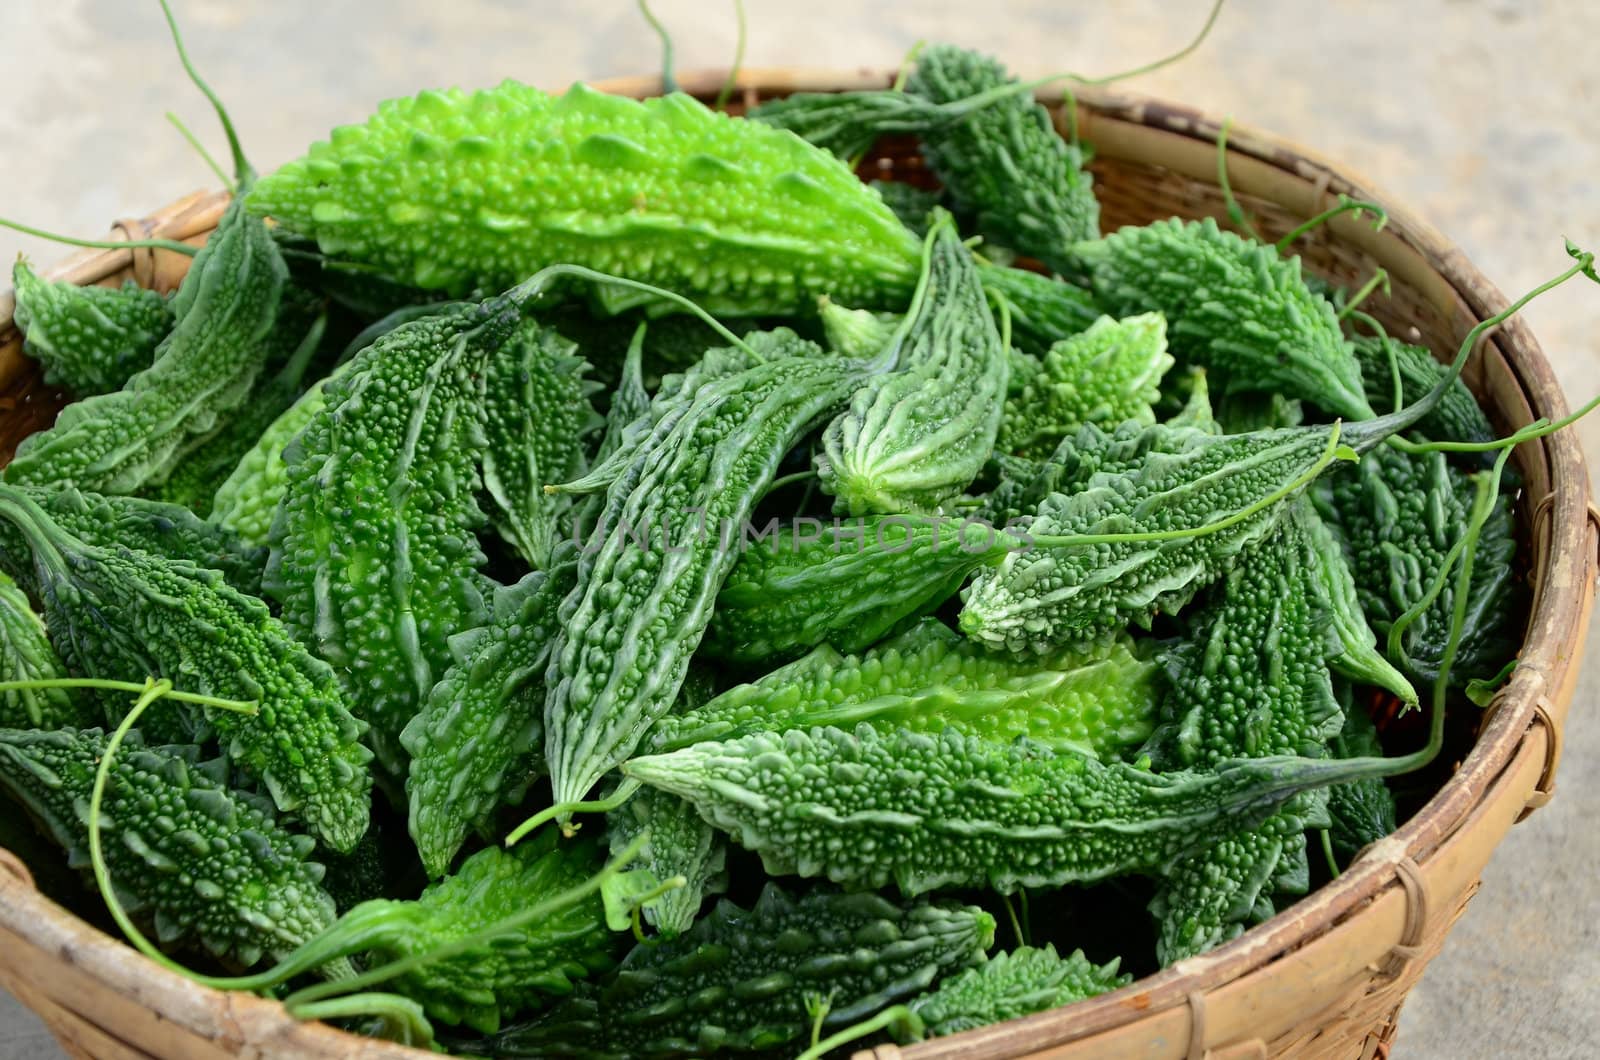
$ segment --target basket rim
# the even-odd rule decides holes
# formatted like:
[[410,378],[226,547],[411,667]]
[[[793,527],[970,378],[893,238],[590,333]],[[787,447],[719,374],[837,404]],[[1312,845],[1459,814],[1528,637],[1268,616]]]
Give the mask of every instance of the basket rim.
[[[1536,502],[1535,538],[1548,533],[1548,545],[1535,553],[1539,583],[1518,668],[1497,698],[1475,744],[1443,786],[1391,836],[1364,851],[1340,876],[1231,942],[1088,1001],[942,1040],[951,1046],[976,1045],[978,1037],[1027,1035],[1031,1046],[1045,1046],[1094,1035],[1241,979],[1344,922],[1388,892],[1401,888],[1400,862],[1424,865],[1464,825],[1526,753],[1544,757],[1546,766],[1529,803],[1547,789],[1554,753],[1587,627],[1586,593],[1597,571],[1595,521],[1585,460],[1574,431],[1562,430],[1530,444],[1541,449],[1550,469],[1551,495]],[[1509,302],[1445,236],[1367,178],[1278,135],[1230,121],[1228,158],[1253,159],[1268,169],[1317,185],[1319,195],[1343,193],[1385,204],[1390,222],[1379,235],[1348,217],[1336,218],[1331,227],[1339,239],[1368,244],[1398,241],[1480,321]],[[192,1010],[239,1014],[258,1003],[276,1011],[277,1020],[293,1022],[276,1002],[210,990],[151,963],[120,940],[102,933],[35,890],[1,850],[0,899],[14,880],[23,883],[21,904],[52,953],[86,945],[104,952],[109,967],[148,979],[169,978],[161,992],[204,1000]],[[1203,144],[1214,154],[1221,121],[1191,106],[1124,91],[1085,87],[1072,93],[1084,139],[1118,126],[1136,127]],[[838,91],[888,87],[895,72],[870,68],[755,67],[740,70],[733,85],[747,100],[798,91]],[[1536,415],[1558,418],[1567,411],[1565,396],[1529,327],[1517,316],[1490,337]],[[143,221],[118,223],[116,234],[129,239],[156,231],[186,239],[206,232],[227,200],[226,193],[195,193]],[[168,252],[104,250],[79,253],[43,271],[53,277],[91,283]],[[285,1038],[320,1055],[340,1055],[352,1037],[324,1024],[295,1024]],[[679,73],[681,91],[709,98],[721,88],[729,72],[713,68]],[[659,95],[660,77],[599,79],[593,86],[616,95]],[[12,328],[10,292],[0,297],[0,336]],[[1067,94],[1058,89],[1036,93],[1046,103],[1061,103]],[[423,1052],[393,1045],[382,1056],[425,1056]],[[1233,174],[1236,190],[1251,192],[1251,174]],[[0,921],[0,934],[16,930]]]

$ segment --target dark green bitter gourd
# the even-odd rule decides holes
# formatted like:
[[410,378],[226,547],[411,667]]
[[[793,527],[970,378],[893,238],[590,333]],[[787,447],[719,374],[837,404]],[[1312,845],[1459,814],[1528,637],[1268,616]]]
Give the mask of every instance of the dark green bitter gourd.
[[503,351],[489,360],[485,379],[483,481],[495,529],[532,567],[547,568],[560,533],[558,522],[570,499],[544,492],[544,485],[569,481],[584,470],[583,436],[600,425],[589,399],[593,387],[583,378],[589,364],[573,354],[577,347],[535,321],[525,322]]
[[1352,419],[1369,419],[1375,414],[1366,399],[1361,367],[1343,333],[1332,302],[1312,292],[1301,278],[1299,258],[1281,259],[1275,249],[1220,230],[1210,217],[1196,223],[1170,219],[1140,227],[1128,226],[1101,240],[1080,244],[1072,249],[1102,310],[1116,316],[1155,310],[1167,316],[1170,349],[1181,362],[1202,365],[1215,372],[1224,390],[1267,390],[1313,402],[1330,413]]
[[552,653],[545,710],[546,756],[556,803],[578,802],[599,778],[629,756],[654,722],[670,708],[711,617],[717,591],[736,560],[747,521],[786,453],[804,433],[840,407],[869,370],[862,363],[825,357],[815,345],[796,339],[795,356],[776,357],[703,386],[682,414],[663,420],[640,446],[628,468],[610,485],[594,541],[586,543],[579,565],[578,584],[561,609],[562,632]]
[[972,254],[962,243],[949,214],[940,214],[926,240],[927,267],[907,316],[885,352],[895,370],[875,375],[853,395],[848,409],[828,424],[816,462],[821,489],[835,497],[835,510],[856,514],[933,509],[970,486],[991,454],[999,427],[1011,361],[990,313]]
[[[43,620],[35,613],[28,598],[10,577],[0,574],[0,682],[38,681],[66,678],[68,674],[47,635]],[[24,688],[0,691],[0,729],[52,729],[68,726],[75,728],[94,724],[93,712],[85,708],[76,691],[65,688]]]
[[486,580],[479,569],[486,560],[474,534],[485,520],[476,498],[477,470],[485,445],[481,417],[484,365],[501,351],[521,321],[519,309],[502,298],[477,305],[462,305],[401,325],[366,348],[324,388],[324,407],[306,424],[284,454],[286,490],[271,531],[271,552],[263,585],[281,605],[285,627],[336,668],[356,714],[371,725],[367,737],[385,773],[403,778],[407,762],[398,738],[452,661],[448,641],[454,633],[484,625]]
[[498,808],[519,798],[531,776],[530,761],[539,751],[545,693],[544,674],[556,632],[559,606],[573,585],[573,565],[567,561],[548,571],[533,572],[514,585],[495,590],[491,603],[492,616],[487,625],[455,635],[449,643],[453,661],[399,737],[410,759],[407,787],[410,832],[430,878],[444,875],[471,828],[485,826]]
[[1110,758],[1140,744],[1152,732],[1158,704],[1157,665],[1126,636],[1109,638],[1082,654],[1068,653],[1038,662],[985,652],[935,619],[924,619],[904,633],[856,655],[844,656],[828,644],[750,684],[736,685],[705,705],[668,714],[654,727],[647,745],[658,754],[710,740],[723,741],[756,733],[870,721],[935,733],[950,724],[1003,743],[1022,735],[1053,746],[1071,746]]
[[[1331,821],[1330,838],[1334,850],[1342,859],[1351,860],[1366,846],[1393,833],[1397,825],[1397,810],[1394,796],[1382,779],[1374,777],[1329,789],[1328,811]],[[1339,758],[1375,756],[1383,753],[1376,726],[1365,709],[1346,700],[1344,712],[1344,727],[1332,744],[1332,754]],[[1342,692],[1348,697],[1351,690],[1347,684]]]
[[557,97],[508,80],[479,92],[431,91],[385,103],[364,125],[340,127],[303,157],[259,182],[249,198],[249,207],[317,240],[328,255],[367,262],[422,288],[502,290],[552,263],[575,263],[679,292],[715,313],[805,312],[825,293],[851,304],[891,308],[903,305],[917,279],[917,240],[843,162],[784,131],[720,114],[682,93],[640,101],[605,94],[579,84]]
[[[428,886],[416,900],[372,899],[351,909],[316,943],[317,956],[367,954],[370,965],[421,956],[476,935],[589,879],[602,867],[599,847],[593,840],[557,845],[555,833],[551,831],[512,850],[492,845],[465,860],[457,873]],[[569,994],[576,983],[616,966],[620,938],[607,930],[602,902],[598,893],[525,926],[464,951],[421,964],[386,982],[385,987],[421,1002],[431,1019],[494,1034],[504,1021],[541,1004],[547,998]]]
[[94,546],[65,531],[19,489],[0,486],[0,518],[14,527],[27,549],[0,548],[0,563],[13,570],[25,563],[35,567],[47,623],[66,662],[77,673],[94,677],[144,675],[168,678],[197,694],[259,702],[260,710],[254,717],[213,710],[208,718],[228,759],[262,784],[280,810],[295,813],[317,837],[335,851],[349,851],[367,827],[370,801],[369,753],[359,744],[360,727],[347,708],[332,670],[295,641],[261,601],[230,588],[219,573],[118,545]]
[[994,937],[994,918],[976,907],[918,902],[898,904],[872,893],[840,894],[824,889],[794,897],[770,882],[750,910],[725,900],[678,939],[636,947],[612,976],[537,1020],[491,1040],[490,1051],[497,1056],[645,1056],[667,1058],[774,1051],[793,1056],[813,1027],[806,996],[832,998],[820,1027],[824,1033],[846,1027],[890,1005],[922,993],[942,977],[981,962]]
[[1165,319],[1158,313],[1148,313],[1120,320],[1102,317],[1082,333],[1054,344],[1039,362],[1022,361],[1026,368],[1013,374],[997,448],[1004,453],[1040,458],[1050,455],[1062,440],[1086,423],[1112,428],[1128,419],[1151,425],[1156,421],[1154,406],[1161,397],[1159,383],[1174,361],[1167,352]]
[[760,856],[769,875],[821,876],[853,888],[879,888],[892,883],[907,895],[948,887],[991,887],[1003,893],[1133,873],[1161,873],[1181,858],[1272,817],[1293,795],[1391,769],[1386,763],[1277,757],[1232,760],[1214,769],[1156,774],[1128,763],[1105,763],[1081,752],[1057,751],[1025,739],[1006,745],[966,734],[953,726],[936,735],[860,723],[853,732],[830,728],[764,733],[630,760],[623,773],[692,802],[705,819]]
[[[1449,372],[1448,366],[1439,362],[1428,349],[1382,336],[1358,336],[1351,341],[1361,368],[1368,401],[1376,409],[1395,409],[1394,370],[1398,370],[1401,385],[1400,402],[1401,406],[1418,400],[1441,381]],[[1430,439],[1438,441],[1483,442],[1496,438],[1495,432],[1466,384],[1457,378],[1452,383],[1437,408],[1416,423],[1416,431]],[[1389,362],[1392,351],[1394,366]]]
[[[1034,356],[1043,356],[1054,343],[1078,333],[1092,325],[1103,314],[1091,294],[1083,289],[1063,281],[1021,269],[994,267],[983,268],[983,283],[994,301],[1005,301],[1010,321],[1012,342],[1019,350]],[[1143,311],[1135,308],[1130,313]]]
[[[1344,720],[1332,686],[1329,662],[1343,651],[1335,617],[1317,575],[1322,563],[1303,521],[1294,514],[1308,502],[1298,499],[1277,531],[1238,561],[1220,583],[1211,602],[1189,620],[1189,633],[1166,657],[1174,719],[1170,753],[1182,767],[1207,767],[1235,758],[1280,755],[1321,757]],[[1306,828],[1326,823],[1326,792],[1295,796],[1275,817],[1176,862],[1165,875],[1150,906],[1158,924],[1157,955],[1164,965],[1227,941],[1244,931],[1285,856],[1304,848]]]
[[53,427],[26,438],[3,475],[7,483],[72,486],[104,493],[130,493],[168,473],[185,445],[214,431],[227,415],[244,404],[273,347],[271,338],[288,272],[263,221],[248,214],[236,200],[195,260],[170,304],[176,324],[158,348],[152,365],[134,375],[123,389],[74,402],[63,410]]
[[982,964],[945,979],[936,989],[909,1003],[910,1019],[891,1025],[891,1032],[902,1044],[930,1037],[943,1037],[1071,1004],[1121,987],[1132,980],[1132,975],[1118,973],[1119,959],[1096,966],[1079,949],[1061,958],[1051,944],[1040,948],[1024,946],[994,955]]
[[[974,214],[985,238],[1039,260],[1057,272],[1068,272],[1073,244],[1099,237],[1099,207],[1081,149],[1058,135],[1048,111],[1028,94],[1016,94],[981,108],[962,121],[924,132],[921,147],[927,162],[959,209]],[[948,45],[932,45],[921,51],[905,92],[942,105],[1015,83],[999,62],[969,50]]]
[[[1322,513],[1343,544],[1361,603],[1378,634],[1386,638],[1393,623],[1422,599],[1450,549],[1467,529],[1474,491],[1470,476],[1450,465],[1444,453],[1408,454],[1386,446],[1366,455],[1357,468],[1331,477],[1312,493]],[[1515,653],[1522,610],[1517,604],[1519,589],[1512,561],[1515,554],[1514,525],[1507,496],[1499,496],[1479,538],[1460,645],[1452,671],[1452,684],[1493,676]],[[1406,658],[1396,661],[1413,680],[1432,685],[1443,659],[1451,617],[1456,601],[1454,579],[1446,578],[1442,592],[1405,632],[1399,644]]]
[[643,908],[643,917],[664,937],[673,938],[691,929],[707,897],[727,890],[726,838],[701,818],[692,805],[667,793],[644,788],[607,816],[607,835],[613,857],[646,831],[649,837],[634,864],[663,882],[681,876],[685,884],[666,892]]
[[[145,747],[136,729],[129,735],[112,765],[100,816],[101,842],[113,888],[128,911],[151,918],[161,943],[197,942],[217,957],[248,967],[267,955],[281,957],[329,928],[335,920],[334,901],[320,885],[324,867],[308,860],[316,846],[312,838],[287,832],[264,804],[229,787],[218,763],[199,765],[192,747]],[[88,810],[97,768],[108,741],[99,729],[42,731],[0,730],[0,785],[37,818],[57,843],[67,849],[73,867],[89,867]]]
[[746,663],[783,661],[826,642],[844,653],[860,651],[888,635],[904,622],[931,611],[954,595],[973,570],[1000,563],[1010,549],[1023,547],[1020,540],[977,521],[873,516],[810,526],[774,527],[745,544],[718,595],[704,650],[711,657]]
[[79,399],[120,390],[134,374],[150,366],[158,347],[172,327],[172,314],[165,297],[127,281],[119,288],[46,281],[20,258],[13,267],[15,294],[14,322],[25,338],[25,351],[43,365],[45,383],[66,388]]
[[[100,495],[69,488],[17,487],[18,492],[35,502],[62,529],[88,543],[102,547],[122,546],[174,561],[184,561],[221,573],[229,585],[247,596],[260,596],[262,572],[267,558],[266,549],[247,544],[233,534],[202,519],[187,508],[145,498]],[[25,586],[34,588],[31,572],[19,572]],[[0,530],[0,542],[6,539]]]

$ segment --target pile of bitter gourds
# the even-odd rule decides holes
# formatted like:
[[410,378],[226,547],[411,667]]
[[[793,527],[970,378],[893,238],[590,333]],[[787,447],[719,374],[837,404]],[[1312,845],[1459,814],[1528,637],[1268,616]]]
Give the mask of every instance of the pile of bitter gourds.
[[[1457,376],[1472,347],[1434,352],[1390,339],[1353,295],[1306,276],[1293,250],[1179,218],[1102,233],[1087,155],[995,61],[938,45],[891,91],[789,96],[735,117],[679,93],[637,102],[581,86],[553,95],[517,83],[398,99],[259,179],[226,122],[238,181],[232,202],[174,295],[51,283],[18,262],[16,322],[47,377],[77,400],[17,450],[0,483],[0,788],[91,877],[123,930],[153,957],[220,987],[277,991],[296,1015],[477,1055],[652,1057],[812,1052],[875,1033],[910,1042],[1070,1003],[1237,936],[1336,872],[1397,822],[1387,777],[1424,765],[1439,748],[1444,715],[1504,678],[1523,628],[1505,447]],[[850,161],[884,135],[916,135],[938,191],[863,184]],[[1431,712],[1428,733],[1383,752],[1370,708],[1394,702]]]

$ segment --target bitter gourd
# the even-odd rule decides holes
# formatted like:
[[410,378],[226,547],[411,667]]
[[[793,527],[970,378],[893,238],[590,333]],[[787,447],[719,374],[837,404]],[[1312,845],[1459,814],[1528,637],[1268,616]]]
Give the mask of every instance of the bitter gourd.
[[702,386],[683,415],[664,419],[641,446],[626,471],[611,484],[599,523],[601,540],[580,559],[578,584],[561,609],[562,632],[553,651],[545,713],[546,756],[556,803],[578,802],[600,777],[628,757],[653,722],[670,708],[711,616],[715,595],[738,556],[737,539],[787,450],[817,421],[838,409],[870,369],[860,363],[822,356],[816,345],[795,339],[794,355],[774,358]]
[[844,652],[857,652],[880,640],[902,622],[932,610],[954,595],[973,570],[1000,563],[1009,549],[1021,547],[1022,542],[979,521],[877,516],[840,521],[829,527],[814,519],[815,533],[807,533],[801,525],[775,527],[746,544],[718,594],[704,651],[713,658],[752,663],[788,659],[825,642]]
[[326,406],[325,388],[332,376],[315,382],[270,424],[214,494],[209,520],[253,546],[265,548],[269,541],[271,524],[287,487],[287,477],[283,455],[288,446]]
[[[1218,587],[1214,599],[1189,622],[1190,633],[1169,652],[1166,659],[1175,717],[1174,757],[1185,766],[1207,766],[1242,756],[1295,755],[1320,758],[1343,722],[1328,665],[1344,649],[1319,574],[1321,562],[1304,520],[1295,515],[1307,502],[1302,498],[1293,506],[1277,531],[1236,563]],[[1242,933],[1286,855],[1304,847],[1306,827],[1326,823],[1326,792],[1298,794],[1276,816],[1176,862],[1165,875],[1150,906],[1158,924],[1157,955],[1163,964],[1201,952]]]
[[913,1019],[894,1033],[902,1043],[927,1037],[941,1037],[1060,1007],[1116,989],[1131,981],[1132,975],[1119,974],[1119,958],[1102,965],[1093,964],[1079,949],[1062,958],[1051,944],[1040,948],[1025,946],[995,955],[981,965],[952,976],[908,1006]]
[[557,97],[508,80],[479,92],[435,91],[385,103],[364,125],[340,127],[307,154],[260,181],[249,196],[249,208],[317,239],[325,253],[374,264],[422,288],[502,290],[552,263],[576,263],[678,292],[716,313],[805,312],[825,293],[851,304],[897,309],[916,283],[918,242],[844,163],[787,132],[720,114],[682,93],[640,101],[604,94],[579,83]]
[[[16,487],[17,491],[39,505],[60,528],[88,543],[102,547],[123,546],[170,560],[191,562],[199,567],[219,572],[231,587],[248,596],[259,596],[266,549],[247,545],[232,534],[199,518],[188,508],[148,499],[124,496],[104,496],[68,488]],[[37,595],[37,588],[31,570],[18,572],[22,584]],[[0,544],[9,547],[14,539],[0,529]]]
[[1120,320],[1102,317],[1080,334],[1054,344],[1034,371],[1014,378],[1005,405],[998,447],[1001,452],[1033,457],[1047,457],[1066,436],[1087,422],[1111,427],[1130,419],[1147,424],[1155,423],[1154,404],[1160,399],[1160,381],[1175,360],[1166,352],[1166,325],[1160,313],[1148,313]]
[[1332,303],[1310,291],[1301,278],[1299,258],[1281,259],[1274,249],[1220,230],[1211,218],[1196,222],[1164,219],[1142,227],[1128,226],[1101,240],[1078,244],[1072,252],[1086,273],[1095,298],[1105,312],[1118,316],[1153,310],[1166,314],[1171,351],[1183,362],[1206,366],[1226,390],[1272,390],[1312,402],[1334,415],[1365,420],[1375,415],[1366,398],[1360,365],[1343,334]]
[[200,250],[171,303],[175,326],[158,347],[152,365],[132,377],[123,389],[76,402],[63,409],[54,426],[24,440],[3,476],[12,484],[67,485],[104,493],[131,493],[170,470],[176,455],[190,440],[212,433],[222,418],[244,403],[272,348],[268,339],[276,320],[288,271],[264,224],[235,201],[226,211],[205,247]]
[[1012,343],[1021,351],[1040,357],[1056,342],[1083,331],[1102,315],[1091,294],[1080,287],[1026,270],[991,266],[982,269],[982,283],[993,299],[1005,301],[1010,322]]
[[[212,432],[179,449],[174,455],[176,463],[166,472],[152,479],[140,492],[147,496],[191,509],[204,518],[210,515],[217,491],[281,414],[291,407],[302,392],[301,382],[314,356],[318,353],[326,325],[326,316],[318,314],[298,336],[298,341],[277,373],[257,380],[243,407]],[[272,341],[282,344],[295,334],[296,316],[284,311]],[[285,311],[290,301],[286,291]]]
[[749,684],[735,686],[702,707],[677,711],[659,720],[648,741],[653,752],[669,751],[711,740],[723,741],[759,732],[823,726],[846,726],[865,720],[932,733],[952,723],[970,732],[1003,742],[1024,735],[1053,746],[1072,746],[1110,758],[1142,742],[1152,731],[1158,702],[1157,663],[1141,655],[1129,637],[1110,638],[1083,654],[1067,653],[1040,663],[990,654],[965,641],[935,619],[925,619],[902,634],[858,655],[844,656],[828,645]]
[[498,807],[514,800],[529,778],[528,758],[539,748],[545,687],[543,677],[556,629],[559,606],[574,582],[571,562],[543,571],[533,572],[511,587],[497,589],[492,596],[492,617],[487,625],[452,637],[449,646],[454,660],[399,737],[402,746],[411,757],[407,785],[410,832],[430,877],[443,876],[472,826],[482,826]]
[[682,875],[685,885],[668,891],[643,908],[643,917],[665,937],[675,937],[689,930],[697,917],[706,897],[727,890],[725,837],[704,821],[689,803],[654,789],[643,789],[607,816],[607,833],[612,855],[617,855],[640,834],[648,831],[648,838],[635,864],[663,882]]
[[[11,578],[0,573],[0,682],[61,679],[68,675],[47,635],[43,620],[33,611],[30,601]],[[65,726],[80,727],[93,724],[89,711],[83,708],[72,690],[64,688],[20,688],[0,692],[0,729],[53,729]]]
[[[1387,447],[1368,453],[1354,471],[1332,476],[1313,493],[1323,515],[1342,540],[1361,603],[1378,635],[1386,637],[1394,621],[1421,600],[1449,550],[1467,529],[1474,489],[1469,475],[1451,466],[1442,452],[1412,455]],[[1514,605],[1518,589],[1512,562],[1516,547],[1509,503],[1503,494],[1496,502],[1479,538],[1460,645],[1452,672],[1452,684],[1494,675],[1515,652],[1520,608]],[[1406,658],[1395,661],[1416,681],[1432,685],[1443,658],[1451,616],[1456,603],[1454,579],[1446,578],[1442,592],[1406,631],[1400,643]]]
[[522,319],[514,303],[496,298],[479,305],[459,305],[398,327],[367,348],[324,388],[324,408],[312,417],[284,454],[287,488],[271,530],[271,550],[263,586],[282,606],[283,624],[337,670],[357,715],[371,726],[367,737],[385,773],[403,778],[407,764],[398,738],[450,663],[449,636],[485,623],[483,553],[473,532],[485,521],[474,494],[485,438],[479,421],[485,363],[500,352]]
[[[1434,358],[1430,350],[1383,336],[1358,336],[1351,341],[1361,368],[1368,400],[1375,409],[1393,409],[1395,405],[1394,377],[1389,358],[1392,351],[1401,382],[1401,405],[1417,401],[1445,377],[1449,369]],[[1415,425],[1418,433],[1437,441],[1485,442],[1495,438],[1494,430],[1466,384],[1458,378],[1453,381],[1437,408]]]
[[[457,873],[431,885],[414,901],[375,899],[352,908],[317,943],[318,953],[345,954],[368,953],[378,963],[426,954],[474,935],[592,877],[602,867],[597,844],[587,841],[557,846],[550,832],[511,851],[493,845],[465,860]],[[538,1004],[545,997],[570,993],[576,982],[615,966],[618,955],[617,937],[607,931],[600,897],[596,895],[565,907],[517,931],[498,935],[488,943],[415,967],[388,981],[388,987],[422,1003],[431,1019],[494,1033],[504,1020]]]
[[121,389],[132,375],[150,366],[158,347],[172,327],[172,314],[164,296],[127,281],[119,288],[44,281],[20,258],[13,267],[15,294],[14,323],[24,336],[26,352],[41,363],[46,384],[64,387],[80,399]]
[[823,451],[816,460],[821,489],[835,497],[835,509],[853,514],[933,509],[966,488],[977,476],[995,445],[1011,363],[988,308],[977,267],[947,214],[940,214],[926,240],[924,272],[909,313],[885,353],[896,370],[876,375],[852,396],[849,409],[833,420],[822,435]]
[[[194,941],[218,957],[249,966],[266,954],[282,956],[331,926],[335,918],[334,901],[320,885],[323,866],[307,860],[315,848],[314,839],[285,831],[267,807],[228,787],[224,772],[197,763],[195,750],[187,747],[145,747],[136,729],[124,742],[111,767],[100,818],[101,842],[113,888],[127,910],[152,918],[160,942]],[[96,772],[108,741],[100,729],[47,731],[0,730],[0,785],[29,810],[68,853],[73,867],[89,867],[88,810]]]
[[[1340,857],[1351,860],[1366,846],[1393,833],[1397,823],[1397,810],[1394,796],[1382,779],[1374,777],[1330,789],[1328,803],[1331,844]],[[1333,741],[1331,753],[1340,758],[1374,756],[1383,754],[1376,727],[1366,710],[1348,700],[1344,705],[1344,723],[1342,731]],[[1342,690],[1348,698],[1351,689],[1347,686]]]
[[[963,121],[923,131],[921,148],[930,167],[961,210],[975,214],[980,231],[992,241],[1042,261],[1056,272],[1068,272],[1074,244],[1099,237],[1099,210],[1080,148],[1057,134],[1049,112],[1029,95],[1018,93],[977,109]],[[999,62],[972,51],[949,45],[935,45],[922,49],[905,91],[941,105],[1014,83]]]
[[559,1005],[547,1016],[491,1040],[490,1051],[496,1056],[645,1056],[665,1058],[795,1049],[813,1025],[805,1000],[807,993],[832,998],[820,1028],[826,1031],[846,1026],[926,989],[942,976],[980,962],[993,940],[994,918],[976,907],[916,902],[900,905],[874,894],[838,894],[824,889],[794,897],[770,883],[749,911],[725,900],[681,937],[650,946],[637,946],[598,990]]
[[332,670],[293,640],[261,601],[230,588],[218,573],[117,545],[95,546],[66,532],[20,490],[0,486],[0,518],[15,526],[28,552],[0,549],[0,559],[10,570],[27,561],[35,567],[47,622],[66,661],[75,672],[96,677],[146,674],[182,682],[187,692],[259,702],[260,712],[250,717],[217,710],[209,718],[229,759],[262,783],[280,810],[293,811],[328,847],[343,852],[353,847],[367,826],[371,780],[366,767],[370,756],[358,743],[360,728],[345,705]]
[[992,887],[1000,892],[1163,870],[1179,858],[1268,819],[1294,794],[1378,773],[1381,763],[1280,757],[1233,760],[1214,769],[1156,774],[1126,763],[1103,763],[1089,754],[1053,750],[1025,739],[1003,745],[949,728],[936,735],[860,724],[853,733],[830,727],[758,734],[630,760],[622,772],[692,802],[706,819],[760,856],[769,875],[823,876],[850,887],[879,888],[892,882],[907,895],[944,887]]
[[543,485],[565,482],[581,472],[584,460],[583,437],[600,423],[588,399],[591,388],[583,377],[589,364],[572,354],[577,347],[535,321],[525,322],[504,349],[489,360],[485,377],[483,483],[491,508],[491,520],[499,533],[532,567],[543,568],[549,565],[559,532],[557,520],[570,501],[566,496],[546,494]]

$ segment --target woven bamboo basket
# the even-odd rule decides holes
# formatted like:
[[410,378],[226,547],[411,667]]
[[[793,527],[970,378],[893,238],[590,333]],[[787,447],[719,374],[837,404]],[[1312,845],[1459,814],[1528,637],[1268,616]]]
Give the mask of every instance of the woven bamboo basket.
[[[1270,1056],[1368,1058],[1388,1055],[1402,1003],[1478,886],[1479,874],[1509,827],[1549,800],[1593,600],[1600,518],[1590,503],[1586,468],[1573,432],[1563,431],[1518,448],[1525,497],[1517,513],[1531,550],[1532,609],[1519,667],[1482,720],[1474,743],[1436,794],[1392,836],[1368,848],[1338,879],[1231,943],[1088,1002],[916,1046],[859,1053],[856,1060],[995,1060],[1018,1057],[1242,1060]],[[211,990],[160,968],[40,894],[21,859],[0,848],[0,983],[40,1014],[71,1055],[104,1058],[347,1057],[416,1060],[429,1054],[293,1020],[274,1001]],[[1391,219],[1381,234],[1345,215],[1299,245],[1309,270],[1344,284],[1360,283],[1381,266],[1393,277],[1393,293],[1370,306],[1391,333],[1448,353],[1474,324],[1507,302],[1449,241],[1360,178],[1283,139],[1235,126],[1228,141],[1228,169],[1235,194],[1271,239],[1331,204],[1340,193],[1385,204]],[[1216,121],[1181,105],[1087,90],[1076,98],[1078,132],[1095,147],[1094,168],[1106,229],[1175,215],[1228,222],[1217,183]],[[1486,342],[1468,370],[1468,381],[1502,430],[1566,413],[1566,402],[1536,340],[1514,319]],[[10,323],[12,299],[0,298],[0,459],[7,459],[19,440],[52,420],[62,397],[45,389]],[[162,250],[81,253],[47,272],[80,283],[118,283],[127,278],[163,291],[178,285],[189,259]],[[743,71],[738,81],[740,105],[791,92],[885,87],[887,74],[784,69]],[[195,193],[139,221],[118,222],[114,239],[159,236],[202,243],[226,204],[222,194]],[[913,143],[893,143],[862,164],[867,175],[917,181],[923,171]],[[723,82],[722,71],[680,78],[684,89],[708,99]],[[655,78],[609,82],[606,90],[640,96],[660,91]],[[1050,100],[1061,128],[1066,120],[1059,97]]]

